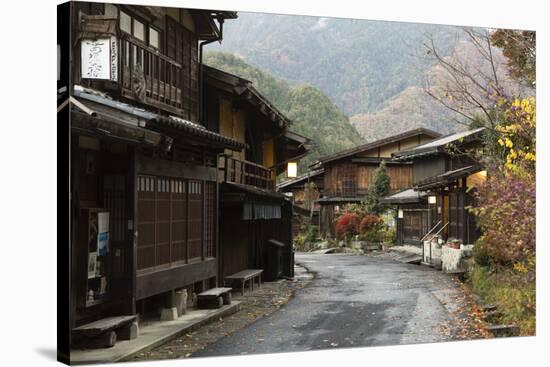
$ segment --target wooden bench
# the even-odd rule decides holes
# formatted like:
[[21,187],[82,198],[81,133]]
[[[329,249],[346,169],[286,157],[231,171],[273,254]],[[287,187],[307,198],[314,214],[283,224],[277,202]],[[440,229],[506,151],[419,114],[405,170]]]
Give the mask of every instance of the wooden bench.
[[197,295],[197,304],[198,308],[219,308],[223,305],[227,305],[231,304],[231,292],[232,288],[225,288],[221,287],[219,288],[213,288],[201,293]]
[[117,316],[104,318],[72,329],[73,346],[77,348],[106,348],[114,346],[117,339],[122,340],[128,340],[136,338],[138,334],[137,315],[127,315],[123,316]]
[[254,288],[254,279],[258,278],[258,288],[261,284],[261,275],[263,271],[262,269],[247,269],[236,273],[229,276],[224,277],[224,283],[230,282],[239,281],[241,286],[241,294],[244,295],[244,290],[246,281],[249,281],[250,291],[252,292]]

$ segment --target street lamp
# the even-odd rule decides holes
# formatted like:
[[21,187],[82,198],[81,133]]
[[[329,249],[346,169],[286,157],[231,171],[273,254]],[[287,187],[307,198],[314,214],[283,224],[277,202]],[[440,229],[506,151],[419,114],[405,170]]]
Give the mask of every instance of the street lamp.
[[287,167],[287,177],[289,178],[293,178],[297,177],[297,162],[288,162]]
[[399,208],[401,209],[398,209],[398,218],[401,219],[405,216],[404,215],[403,209]]
[[437,200],[435,195],[430,195],[428,198],[428,203],[431,204],[436,204]]

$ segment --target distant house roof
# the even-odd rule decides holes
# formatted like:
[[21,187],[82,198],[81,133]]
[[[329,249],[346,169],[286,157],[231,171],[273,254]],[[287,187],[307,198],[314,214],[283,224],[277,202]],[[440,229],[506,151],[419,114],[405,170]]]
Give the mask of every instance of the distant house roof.
[[459,178],[467,177],[471,174],[481,171],[483,168],[479,165],[472,165],[464,167],[455,170],[449,171],[439,175],[429,177],[419,182],[415,183],[414,188],[416,190],[426,190],[443,187],[449,184],[455,180]]
[[391,195],[385,197],[381,199],[381,202],[388,204],[400,204],[419,203],[423,201],[427,196],[426,192],[420,191],[416,191],[411,188],[401,191],[397,192]]
[[304,216],[310,216],[311,213],[309,209],[307,209],[295,204],[292,205],[293,213],[294,214]]
[[447,145],[458,142],[462,143],[472,141],[478,139],[486,128],[479,128],[472,130],[456,133],[441,137],[425,144],[422,144],[406,151],[397,152],[392,155],[395,160],[407,160],[416,157],[433,154],[444,151]]
[[277,190],[279,191],[290,186],[298,184],[307,180],[311,178],[315,177],[324,173],[324,168],[320,168],[322,169],[314,170],[310,171],[293,179],[283,182],[277,185]]
[[132,125],[148,128],[149,123],[156,123],[178,129],[183,131],[191,136],[201,138],[211,142],[215,142],[228,148],[239,150],[244,148],[244,144],[227,136],[208,130],[203,126],[193,122],[174,116],[168,116],[162,115],[119,101],[113,99],[104,93],[77,85],[75,85],[73,95],[85,103],[91,102],[91,110],[101,110],[107,112],[106,108],[119,111],[116,117]]
[[422,128],[417,128],[402,133],[391,136],[368,143],[348,149],[332,154],[319,158],[317,162],[313,163],[311,166],[315,166],[343,158],[362,152],[374,149],[382,146],[388,144],[392,143],[414,136],[422,134],[427,135],[431,137],[436,138],[442,135],[430,129]]
[[324,197],[315,201],[318,203],[346,203],[357,202],[361,202],[362,198],[358,197]]

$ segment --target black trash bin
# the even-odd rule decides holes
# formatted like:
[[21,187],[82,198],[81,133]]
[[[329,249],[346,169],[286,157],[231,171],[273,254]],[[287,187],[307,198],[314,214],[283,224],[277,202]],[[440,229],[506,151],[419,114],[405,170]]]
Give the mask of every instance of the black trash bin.
[[277,279],[282,275],[283,271],[283,249],[285,246],[285,244],[281,242],[276,240],[271,239],[267,241],[267,251],[266,268],[264,273],[266,281],[273,281]]

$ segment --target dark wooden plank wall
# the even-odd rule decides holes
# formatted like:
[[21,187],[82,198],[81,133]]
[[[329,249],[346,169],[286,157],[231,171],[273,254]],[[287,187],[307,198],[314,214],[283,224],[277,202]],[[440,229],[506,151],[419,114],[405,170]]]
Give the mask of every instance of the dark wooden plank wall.
[[322,237],[330,237],[334,238],[335,236],[334,224],[335,214],[335,205],[331,204],[322,204],[320,207],[320,233]]
[[[217,202],[216,168],[186,164],[181,162],[149,158],[140,153],[136,158],[136,168],[138,184],[138,197],[137,222],[138,230],[137,253],[138,271],[136,285],[139,299],[189,285],[216,276],[217,260],[212,258],[216,253],[216,233],[215,235]],[[182,269],[188,269],[189,275]],[[168,275],[173,273],[173,279]]]
[[429,157],[425,158],[415,159],[413,169],[413,183],[419,182],[428,177],[436,176],[445,172],[447,168],[447,158],[442,155],[436,157],[434,156]]
[[[342,196],[346,197],[361,196],[365,194],[372,181],[374,172],[378,168],[377,164],[336,163],[330,164],[325,167],[324,191],[331,196]],[[411,165],[389,165],[385,167],[391,179],[391,187],[392,191],[397,191],[412,187],[413,169]]]
[[267,241],[273,239],[281,242],[286,245],[283,251],[284,275],[291,276],[293,264],[290,260],[292,244],[292,210],[290,202],[286,202],[282,205],[281,212],[282,218],[278,219],[242,220],[242,205],[226,204],[222,206],[220,243],[222,263],[222,276],[227,276],[248,268],[256,268],[265,269],[269,260],[267,254]]
[[[73,151],[73,189],[72,196],[75,200],[75,209],[73,216],[75,236],[71,244],[72,259],[71,276],[73,310],[73,326],[98,318],[118,308],[119,312],[132,312],[133,308],[132,294],[133,290],[133,235],[127,224],[133,217],[133,150],[123,144],[99,144],[100,150],[94,150],[78,148],[79,135],[72,135]],[[85,308],[88,252],[87,235],[88,221],[87,214],[89,208],[107,208],[110,212],[110,247],[107,273],[110,291],[109,301],[104,304]]]

